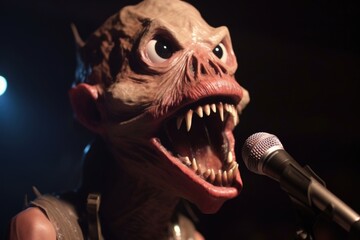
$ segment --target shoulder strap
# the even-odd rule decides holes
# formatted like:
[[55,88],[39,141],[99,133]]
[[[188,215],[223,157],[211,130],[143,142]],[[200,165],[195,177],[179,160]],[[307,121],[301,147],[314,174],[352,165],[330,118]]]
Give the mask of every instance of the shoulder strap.
[[46,214],[50,221],[54,226],[57,236],[57,240],[84,240],[82,232],[78,222],[78,216],[73,206],[67,202],[56,197],[52,195],[40,195],[34,200],[30,203],[30,206],[34,206],[39,208]]
[[103,237],[101,231],[101,226],[98,212],[99,212],[100,205],[100,201],[101,199],[100,194],[94,193],[90,193],[87,198],[87,207],[88,221],[89,239],[92,240],[103,240]]

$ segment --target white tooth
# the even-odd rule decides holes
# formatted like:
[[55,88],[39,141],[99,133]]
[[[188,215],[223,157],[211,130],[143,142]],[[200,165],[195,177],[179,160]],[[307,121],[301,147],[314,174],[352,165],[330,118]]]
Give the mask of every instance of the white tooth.
[[196,112],[201,119],[203,116],[203,109],[200,105],[196,110]]
[[236,115],[238,114],[235,106],[233,105],[231,105],[231,106],[233,110]]
[[199,162],[198,167],[197,171],[196,169],[196,174],[201,175],[202,174],[201,171],[201,166]]
[[239,119],[237,115],[236,118],[234,120],[234,126],[237,126],[239,123]]
[[230,164],[229,169],[235,170],[234,169],[237,167],[237,163],[234,161],[233,160]]
[[236,114],[232,114],[233,118],[234,126],[237,126],[239,122],[239,119],[237,115]]
[[234,123],[235,127],[239,122],[239,119],[238,112],[237,112],[235,107],[234,105],[230,105],[230,111],[233,118]]
[[212,170],[208,169],[203,173],[203,177],[206,179],[211,175],[211,171]]
[[233,181],[234,174],[233,173],[233,169],[232,169],[230,170],[229,170],[227,175],[228,177],[228,181],[229,185],[231,185]]
[[229,104],[228,107],[228,112],[230,112],[233,116],[234,114],[234,109],[233,105]]
[[189,110],[186,114],[186,118],[185,119],[186,123],[187,131],[190,131],[192,123],[192,120],[193,110]]
[[235,126],[239,124],[239,115],[237,111],[236,112],[236,108],[234,111],[235,115],[234,120],[234,124]]
[[225,110],[228,112],[230,112],[230,109],[229,104],[225,103],[224,106]]
[[204,105],[204,108],[203,106],[205,114],[208,116],[209,116],[211,112],[210,106],[211,105],[208,104]]
[[226,171],[223,171],[222,176],[222,181],[224,186],[227,186],[228,184],[228,176]]
[[220,169],[219,169],[217,174],[216,175],[216,181],[220,186],[222,183],[222,173]]
[[219,111],[221,121],[224,121],[224,111],[223,104],[220,102],[217,107]]
[[191,166],[194,171],[197,171],[198,169],[197,163],[195,158],[193,158],[192,161],[192,165]]
[[227,161],[228,165],[229,164],[233,161],[233,155],[231,151],[229,151]]
[[213,169],[211,169],[211,173],[209,178],[209,182],[212,183],[215,181],[215,173]]
[[184,157],[180,156],[179,158],[185,165],[190,166],[191,164],[191,162],[188,156]]
[[211,108],[214,113],[216,113],[216,105],[214,103],[210,105]]
[[237,163],[234,169],[234,175],[236,175],[239,170],[238,168],[238,164]]
[[178,117],[177,118],[177,123],[176,121],[177,127],[178,131],[179,130],[181,126],[182,122],[184,118],[184,116],[180,116]]

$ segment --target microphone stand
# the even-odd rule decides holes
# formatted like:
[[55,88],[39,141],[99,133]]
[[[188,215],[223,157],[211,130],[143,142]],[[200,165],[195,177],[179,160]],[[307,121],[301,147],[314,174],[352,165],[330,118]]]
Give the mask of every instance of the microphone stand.
[[[306,187],[310,186],[307,182],[303,182],[303,190],[298,191],[299,189],[295,191],[287,191],[291,200],[294,205],[297,214],[298,220],[298,227],[296,233],[295,240],[315,240],[314,231],[314,224],[318,221],[320,217],[324,216],[329,217],[333,217],[333,210],[331,204],[326,207],[325,211],[320,211],[319,209],[312,206],[308,202],[308,200],[304,199],[302,191],[306,191],[307,195],[311,194],[311,189]],[[324,181],[318,176],[314,172],[307,164],[305,167],[299,169],[299,166],[295,166],[283,175],[285,176],[284,181],[280,181],[281,186],[285,189],[291,189],[286,180],[286,177],[294,174],[296,175],[300,173],[301,175],[305,174],[313,178],[316,182],[315,187],[319,186],[323,186],[326,191],[326,185]],[[348,231],[349,240],[360,240],[360,220],[352,223],[351,227]],[[350,214],[356,214],[350,208],[346,209],[352,213]]]
[[[314,230],[314,226],[318,219],[321,213],[316,209],[312,208],[300,201],[295,197],[290,194],[289,195],[289,196],[295,208],[298,224],[298,226],[296,231],[295,240],[315,240]],[[321,184],[325,186],[325,182],[321,179],[313,172],[309,166],[305,166],[302,170],[306,170],[304,171],[309,174],[313,177],[317,179]]]
[[295,240],[315,240],[314,230],[314,226],[320,216],[320,212],[305,205],[291,196],[289,196],[294,206],[297,218],[298,224],[296,231]]

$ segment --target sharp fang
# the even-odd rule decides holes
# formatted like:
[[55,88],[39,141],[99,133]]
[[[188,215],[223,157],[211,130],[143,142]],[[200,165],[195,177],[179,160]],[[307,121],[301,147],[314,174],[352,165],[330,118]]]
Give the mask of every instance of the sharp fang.
[[178,157],[182,162],[183,163],[188,166],[191,166],[191,162],[188,156],[184,157],[180,156]]
[[216,112],[216,105],[214,103],[210,105],[211,109],[215,114]]
[[238,111],[237,111],[235,106],[233,104],[234,119],[235,117],[236,123],[237,125],[239,122],[239,115]]
[[193,112],[194,111],[190,110],[186,113],[186,118],[185,118],[187,130],[189,132],[191,128],[192,122],[192,118]]
[[210,106],[211,105],[207,104],[205,106],[204,104],[204,108],[203,106],[206,115],[209,116],[211,112]]
[[176,121],[177,126],[177,130],[179,130],[181,126],[182,122],[184,118],[184,116],[180,116],[178,117],[177,118],[177,123]]
[[196,112],[201,119],[203,116],[203,109],[200,105],[198,108],[197,106]]
[[198,169],[197,163],[195,158],[193,158],[192,161],[192,165],[191,166],[194,171],[197,171]]
[[239,123],[239,117],[236,111],[235,110],[234,124],[236,127]]
[[211,175],[211,171],[212,170],[208,169],[203,173],[203,177],[206,179]]
[[236,163],[237,164],[233,164],[235,165],[228,171],[233,170],[233,175],[235,176],[237,174],[238,170],[238,164]]
[[229,104],[227,110],[230,114],[231,113],[232,116],[234,116],[234,112],[233,109],[234,111],[233,106],[232,104]]
[[219,112],[221,121],[224,121],[224,108],[222,103],[220,102],[217,107],[218,107]]
[[226,171],[223,171],[222,176],[222,182],[224,186],[228,185],[228,176]]
[[220,169],[219,169],[217,174],[216,175],[216,183],[220,185],[222,184],[222,173]]
[[209,178],[209,182],[212,183],[215,181],[215,173],[213,169],[211,169],[211,173]]
[[224,107],[227,112],[230,112],[230,108],[229,104],[226,104],[225,102]]
[[229,109],[231,114],[233,118],[234,123],[235,127],[239,122],[239,118],[238,113],[234,105],[229,105],[230,108]]
[[237,126],[239,122],[239,120],[238,116],[236,112],[232,113],[232,114],[234,125],[235,126]]
[[234,170],[237,166],[238,164],[234,161],[233,160],[230,164],[230,165],[228,169],[230,170]]
[[229,164],[233,161],[233,155],[231,151],[229,151],[227,161],[228,165]]

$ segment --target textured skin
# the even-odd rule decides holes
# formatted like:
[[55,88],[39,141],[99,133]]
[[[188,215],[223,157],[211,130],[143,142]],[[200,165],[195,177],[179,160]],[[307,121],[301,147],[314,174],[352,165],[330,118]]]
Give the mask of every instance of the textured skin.
[[[238,122],[239,115],[249,101],[248,93],[234,78],[237,66],[228,29],[224,26],[216,28],[209,26],[194,7],[180,0],[145,0],[136,5],[123,8],[120,12],[111,17],[83,44],[79,42],[79,53],[82,61],[77,72],[77,83],[70,91],[70,99],[77,119],[86,127],[97,135],[105,145],[106,155],[96,157],[101,164],[103,173],[95,180],[101,182],[97,190],[101,192],[102,200],[100,210],[104,239],[166,239],[170,237],[168,228],[181,198],[194,204],[204,213],[216,213],[225,201],[237,197],[243,187],[234,150],[235,141],[232,131]],[[83,187],[82,191],[92,191],[91,187]],[[91,174],[85,172],[85,177],[94,178]],[[196,237],[202,239],[201,235],[196,232]]]

